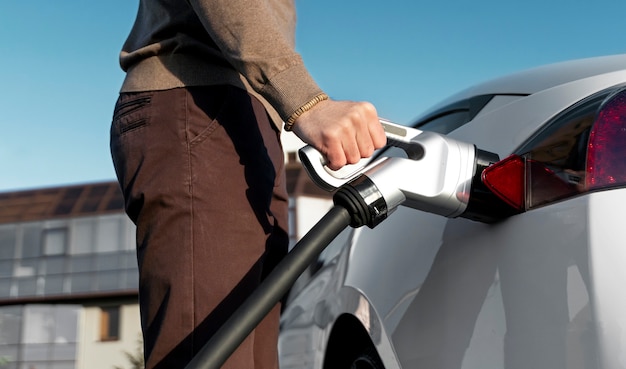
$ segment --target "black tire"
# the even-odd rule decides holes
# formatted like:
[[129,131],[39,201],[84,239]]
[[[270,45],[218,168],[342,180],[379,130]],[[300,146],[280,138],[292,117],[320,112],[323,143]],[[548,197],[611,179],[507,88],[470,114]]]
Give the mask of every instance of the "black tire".
[[379,356],[375,350],[371,348],[368,348],[361,353],[355,356],[350,366],[350,369],[384,369],[384,367]]

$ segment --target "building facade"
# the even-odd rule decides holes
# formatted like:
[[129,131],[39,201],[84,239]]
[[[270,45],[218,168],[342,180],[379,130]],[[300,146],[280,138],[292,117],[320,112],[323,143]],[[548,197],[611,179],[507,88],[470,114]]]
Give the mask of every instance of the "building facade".
[[126,359],[125,350],[134,349],[140,330],[137,303],[137,271],[134,247],[134,226],[124,214],[122,196],[115,182],[102,183],[33,190],[0,194],[0,369],[29,369],[112,368],[116,365],[124,367]]

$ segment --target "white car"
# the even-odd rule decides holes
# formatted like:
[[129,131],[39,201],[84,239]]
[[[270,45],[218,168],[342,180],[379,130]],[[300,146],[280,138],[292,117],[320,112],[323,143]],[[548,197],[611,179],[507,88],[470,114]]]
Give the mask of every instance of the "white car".
[[547,369],[626,368],[626,54],[549,65],[501,78],[462,91],[422,115],[414,125],[421,130],[438,132],[498,155],[501,161],[488,168],[482,179],[508,205],[513,212],[495,212],[496,204],[483,203],[473,210],[490,216],[489,223],[461,218],[448,218],[401,206],[376,228],[347,228],[327,247],[294,286],[285,304],[279,346],[281,369],[401,368],[406,369]]

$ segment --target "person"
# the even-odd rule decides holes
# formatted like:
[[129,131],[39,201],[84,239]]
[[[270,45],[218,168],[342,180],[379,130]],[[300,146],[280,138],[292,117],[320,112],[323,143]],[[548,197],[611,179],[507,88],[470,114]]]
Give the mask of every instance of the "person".
[[[111,152],[116,173],[124,195],[127,214],[137,226],[137,257],[139,269],[139,299],[146,368],[183,368],[288,250],[288,197],[285,184],[284,159],[280,138],[282,126],[322,152],[332,170],[370,155],[387,142],[374,105],[365,102],[331,100],[312,78],[294,47],[295,7],[293,0],[140,0],[136,19],[120,54],[120,66],[126,73],[114,111],[111,128]],[[274,369],[278,367],[277,343],[279,310],[277,305],[224,364],[226,368]]]

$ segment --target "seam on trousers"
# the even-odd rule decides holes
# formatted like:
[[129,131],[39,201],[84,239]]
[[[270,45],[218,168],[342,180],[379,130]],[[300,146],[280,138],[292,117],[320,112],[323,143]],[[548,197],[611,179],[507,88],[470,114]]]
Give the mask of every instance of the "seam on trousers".
[[188,183],[190,222],[189,228],[190,246],[190,264],[189,262],[191,273],[190,283],[191,307],[192,311],[191,318],[191,333],[190,358],[193,358],[193,354],[195,346],[195,332],[196,322],[195,299],[194,273],[195,245],[193,234],[194,230],[194,200],[192,162],[190,140],[188,136],[189,116],[188,102],[189,96],[189,92],[185,89],[184,98],[184,104],[185,124],[184,129],[188,171]]

